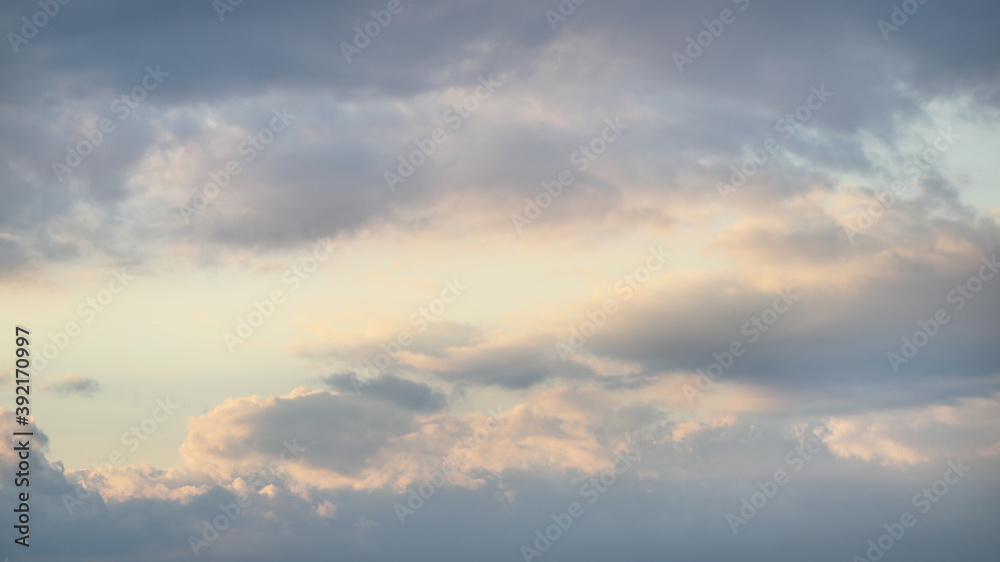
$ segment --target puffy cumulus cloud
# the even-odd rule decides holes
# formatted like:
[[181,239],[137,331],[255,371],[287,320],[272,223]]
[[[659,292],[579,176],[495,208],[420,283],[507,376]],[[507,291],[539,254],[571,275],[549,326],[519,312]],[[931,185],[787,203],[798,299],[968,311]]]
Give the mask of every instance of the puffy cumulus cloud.
[[[0,410],[0,420],[1,426],[5,434],[12,437],[14,432],[34,431],[33,439],[28,439],[33,443],[32,449],[38,451],[43,454],[48,449],[49,443],[49,438],[47,434],[39,429],[32,429],[33,426],[22,426],[16,423],[14,410]],[[0,458],[6,467],[16,467],[18,463],[18,453],[11,448],[5,446],[0,451]],[[47,475],[57,471],[43,461],[40,467],[40,474]]]
[[[409,402],[395,403],[399,388],[413,388],[418,384],[394,380],[360,395],[300,389],[283,397],[232,399],[190,422],[188,439],[181,448],[185,463],[163,471],[140,466],[62,472],[49,469],[44,458],[34,461],[40,473],[49,474],[46,482],[33,488],[41,520],[72,531],[45,552],[55,556],[69,548],[114,560],[137,559],[143,551],[167,558],[185,553],[191,536],[201,536],[205,523],[221,514],[220,507],[239,502],[245,511],[209,550],[225,557],[258,557],[261,534],[269,533],[273,540],[296,542],[306,538],[310,545],[303,553],[327,543],[322,534],[335,532],[338,543],[355,549],[397,527],[393,505],[412,487],[449,463],[447,486],[439,503],[449,512],[465,502],[461,490],[497,489],[502,474],[513,474],[515,482],[532,474],[596,474],[615,460],[615,451],[636,448],[630,434],[636,422],[649,423],[658,416],[611,402],[599,392],[554,390],[508,412],[470,413],[458,418],[439,412],[420,414]],[[522,490],[516,485],[502,484],[501,503],[511,502]],[[109,523],[129,534],[128,541],[108,541]],[[286,459],[279,450],[288,440],[295,444],[297,458]],[[11,468],[16,461],[5,450],[3,468]],[[5,411],[6,429],[12,429],[12,415]],[[480,504],[486,498],[469,497]],[[601,419],[608,408],[612,417]]]
[[614,459],[617,452],[633,449],[650,434],[657,424],[664,421],[665,415],[654,407],[639,403],[622,402],[596,389],[577,389],[559,388],[540,392],[531,396],[530,400],[512,408],[501,416],[502,427],[486,437],[480,435],[483,429],[489,431],[489,419],[480,414],[470,418],[470,425],[477,430],[471,433],[475,443],[488,438],[488,443],[469,451],[467,446],[452,454],[461,457],[456,461],[459,466],[484,469],[496,474],[509,470],[535,470],[590,474],[601,471]]
[[[64,503],[64,497],[75,498],[76,489],[74,483],[67,479],[61,462],[51,462],[47,457],[50,441],[48,435],[40,428],[33,426],[22,426],[16,423],[14,410],[0,409],[0,429],[6,437],[0,452],[0,471],[9,476],[0,481],[0,503],[13,509],[21,503],[20,494],[28,493],[31,532],[29,537],[30,549],[44,558],[67,552],[64,545],[48,543],[39,539],[38,529],[44,528],[51,537],[78,537],[85,540],[85,535],[92,532],[106,541],[116,533],[94,519],[80,526],[70,518]],[[16,535],[12,524],[0,528],[0,537],[5,545],[12,545]],[[20,486],[16,485],[14,475],[19,472],[23,473],[17,479],[25,478]],[[14,432],[33,431],[31,436],[14,436]],[[115,553],[105,548],[99,554],[106,555]],[[91,504],[92,512],[99,512],[101,508]],[[86,553],[90,547],[79,544]],[[22,462],[28,463],[27,470],[22,466]],[[5,546],[4,552],[14,553]],[[21,457],[27,453],[27,460]]]
[[[721,390],[730,396],[698,411],[667,407],[656,390],[610,392],[595,386],[543,390],[505,411],[472,412],[457,418],[440,411],[424,412],[393,401],[393,385],[421,385],[396,381],[359,394],[300,389],[284,397],[232,399],[190,422],[188,439],[180,449],[186,462],[165,472],[133,467],[98,480],[104,498],[152,497],[186,502],[214,484],[236,491],[256,486],[256,491],[287,489],[306,499],[323,493],[403,491],[449,465],[449,481],[456,486],[478,488],[512,474],[553,474],[573,478],[602,471],[622,451],[643,454],[643,473],[665,478],[678,454],[694,465],[702,453],[723,456],[755,455],[752,448],[765,441],[775,456],[783,444],[800,443],[805,439],[798,416],[769,420],[766,408],[745,406],[755,401],[753,388]],[[888,467],[916,465],[951,457],[984,458],[997,443],[989,428],[999,414],[997,397],[903,410],[839,416],[828,422],[829,431],[817,434],[834,458],[853,458]],[[772,398],[771,404],[788,409],[780,400]],[[727,471],[708,471],[722,479]],[[257,477],[262,471],[271,474],[266,480]]]
[[833,442],[830,447],[839,455],[847,457],[857,457],[865,461],[878,460],[888,465],[902,465],[915,464],[927,461],[927,457],[922,454],[917,450],[895,441],[886,435],[897,426],[886,423],[863,423],[859,421],[836,423]]
[[216,478],[230,479],[251,474],[281,457],[289,445],[308,448],[312,454],[295,453],[302,458],[298,466],[320,468],[346,484],[365,480],[372,461],[397,438],[413,431],[417,425],[415,413],[390,402],[374,399],[361,399],[351,396],[324,391],[311,391],[301,388],[287,396],[266,398],[252,397],[229,399],[212,411],[190,422],[188,437],[179,450],[190,467]]
[[[212,411],[190,421],[188,437],[180,449],[186,463],[165,473],[147,474],[150,479],[167,485],[198,481],[199,474],[215,482],[230,483],[276,464],[287,485],[303,494],[306,489],[335,490],[343,488],[359,490],[402,489],[449,464],[454,468],[454,481],[469,486],[483,485],[482,475],[496,476],[508,470],[589,473],[602,468],[616,453],[635,445],[637,434],[647,434],[664,416],[651,405],[619,403],[598,391],[557,389],[532,395],[531,399],[506,411],[472,412],[457,418],[444,412],[442,406],[432,410],[401,395],[399,389],[421,389],[427,396],[441,395],[422,384],[387,377],[360,388],[360,393],[298,389],[290,395],[265,399],[254,397],[230,399]],[[294,461],[288,459],[283,449],[294,447]],[[133,483],[124,482],[114,484],[125,489]],[[337,385],[350,384],[334,378]]]
[[[579,558],[608,542],[632,552],[658,552],[665,532],[679,560],[696,560],[707,551],[722,557],[741,552],[752,561],[774,555],[768,544],[792,530],[800,549],[823,537],[838,536],[842,542],[825,561],[845,557],[893,514],[878,508],[881,502],[906,507],[912,495],[940,478],[948,460],[959,458],[974,469],[959,490],[942,501],[942,511],[969,510],[970,515],[931,526],[910,546],[899,543],[901,553],[954,532],[968,541],[981,541],[987,529],[980,522],[995,498],[995,427],[1000,395],[918,410],[826,420],[796,416],[779,417],[767,412],[688,414],[664,408],[656,393],[604,390],[597,386],[541,390],[503,412],[472,412],[459,418],[442,413],[422,413],[391,401],[395,383],[374,388],[373,396],[300,389],[282,397],[233,399],[190,421],[183,464],[163,471],[141,466],[121,467],[89,479],[95,486],[69,513],[62,499],[77,492],[75,484],[85,471],[64,475],[37,451],[38,480],[31,491],[38,523],[66,538],[39,548],[40,560],[54,560],[72,551],[101,560],[180,559],[191,557],[190,542],[235,504],[243,507],[201,552],[221,560],[265,560],[279,552],[302,559],[320,559],[330,547],[364,561],[405,554],[418,559],[439,558],[456,549],[480,552],[486,560],[503,560],[515,555],[553,511],[580,501],[586,513],[552,552],[554,559]],[[759,483],[783,468],[792,479],[759,513],[780,526],[751,523],[734,540],[724,514],[737,511]],[[448,462],[455,467],[400,526],[397,508]],[[389,418],[384,426],[371,425],[378,451],[358,446],[350,419]],[[280,443],[291,437],[307,450],[262,478],[267,459],[280,458]],[[13,469],[13,456],[4,450],[0,469]],[[14,429],[11,412],[3,412],[3,431]],[[913,451],[921,457],[912,463],[900,451]],[[632,460],[628,466],[616,462],[620,452]],[[470,507],[479,515],[474,524],[468,521]],[[13,492],[9,484],[0,484],[4,497]],[[961,550],[977,561],[976,550]]]
[[88,470],[70,473],[96,486],[105,498],[150,497],[186,500],[209,484],[243,487],[262,471],[278,474],[279,484],[298,490],[350,490],[403,489],[449,462],[457,470],[456,481],[474,486],[483,484],[477,475],[498,475],[508,470],[585,473],[601,470],[617,452],[636,447],[637,441],[665,419],[654,405],[618,401],[597,389],[553,389],[532,395],[530,400],[507,411],[471,412],[457,419],[438,408],[416,407],[410,398],[401,399],[399,388],[422,389],[427,396],[441,396],[423,384],[388,377],[361,388],[361,393],[298,389],[289,395],[269,398],[250,397],[230,399],[208,413],[190,420],[188,436],[180,450],[185,463],[164,471],[140,467],[95,472],[95,478],[88,478]]
[[982,458],[992,456],[998,444],[998,436],[994,430],[1000,413],[1000,396],[995,394],[989,397],[959,399],[951,403],[896,410],[890,410],[840,418],[830,423],[832,430],[826,443],[830,450],[839,457],[860,459],[890,466],[906,466],[943,458]]
[[[139,466],[106,466],[101,468],[78,470],[66,470],[64,473],[68,481],[78,488],[76,499],[81,500],[94,493],[99,494],[103,500],[118,503],[137,498],[146,498],[167,501],[173,501],[183,504],[211,489],[207,484],[196,485],[188,484],[193,480],[185,478],[180,479],[165,471],[153,469],[148,464]],[[76,502],[69,500],[71,508]]]

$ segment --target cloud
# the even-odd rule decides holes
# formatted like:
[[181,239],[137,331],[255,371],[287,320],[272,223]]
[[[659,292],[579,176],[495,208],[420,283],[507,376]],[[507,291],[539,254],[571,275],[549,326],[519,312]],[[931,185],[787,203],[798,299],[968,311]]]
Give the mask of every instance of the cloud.
[[79,394],[85,396],[92,396],[101,390],[99,382],[95,379],[69,374],[54,381],[44,383],[41,387],[44,390],[51,391],[61,395]]
[[321,380],[332,388],[340,392],[358,392],[363,391],[367,395],[383,399],[397,406],[405,409],[423,412],[429,412],[440,411],[445,405],[445,398],[444,394],[426,385],[399,378],[392,375],[384,375],[376,378],[357,388],[351,378],[357,376],[352,373],[343,373],[322,377]]
[[[986,140],[999,123],[997,2],[926,2],[887,38],[878,27],[902,1],[665,2],[410,1],[349,63],[340,51],[385,5],[309,0],[239,4],[220,21],[212,2],[157,4],[113,1],[65,4],[26,44],[0,55],[0,215],[0,282],[19,308],[22,292],[38,290],[50,307],[49,288],[87,277],[82,271],[125,263],[147,265],[150,293],[129,295],[133,312],[177,297],[156,284],[173,272],[242,300],[251,273],[279,271],[274,256],[334,235],[347,266],[279,314],[230,362],[204,352],[206,405],[177,439],[179,463],[76,470],[50,459],[50,436],[39,428],[31,438],[32,515],[38,560],[173,560],[191,558],[190,542],[235,504],[246,503],[204,557],[219,560],[326,560],[332,551],[349,560],[511,560],[574,501],[587,511],[545,554],[545,560],[848,560],[862,551],[959,457],[974,467],[891,552],[900,560],[994,560],[1000,460],[996,285],[984,279],[974,298],[953,296],[1000,248],[1000,230]],[[356,393],[350,377],[395,338],[412,304],[413,279],[435,269],[478,274],[482,282]],[[613,292],[626,253],[665,243],[672,263],[563,361],[555,347]],[[792,478],[736,536],[725,519],[781,469]],[[39,387],[63,395],[98,395],[98,381],[69,374]],[[296,117],[249,159],[247,142],[282,108]],[[963,135],[915,174],[905,171],[944,128]],[[125,113],[116,101],[136,90],[150,68],[162,68],[164,80]],[[211,182],[226,185],[190,223],[179,210]],[[39,7],[6,2],[0,20],[15,34]],[[230,311],[193,298],[189,285],[176,289],[218,328]],[[782,145],[741,182],[734,172],[771,139]],[[766,329],[755,324],[787,289],[797,297]],[[88,339],[109,341],[123,310],[116,304]],[[615,481],[590,504],[580,491],[610,470]],[[133,350],[162,342],[161,333],[126,329]],[[384,175],[416,157],[413,172],[391,191]],[[599,138],[607,118],[629,125],[614,143]],[[14,475],[23,459],[0,447],[0,473]],[[798,452],[824,423],[832,429],[807,458]],[[544,186],[566,172],[572,180],[544,205]],[[15,505],[20,488],[2,478],[0,506]],[[849,230],[881,199],[884,208],[860,234]],[[518,234],[511,219],[533,205],[540,213]],[[248,388],[234,396],[223,376],[245,374]],[[722,373],[690,401],[699,372]],[[619,475],[612,467],[626,451],[642,459]],[[136,362],[139,386],[164,368]],[[575,13],[554,29],[545,12],[571,8]],[[914,355],[903,350],[923,329],[933,332]],[[403,525],[396,506],[418,500],[423,500]],[[0,409],[0,431],[14,432],[13,412]],[[483,78],[501,84],[488,97],[475,96]],[[907,188],[889,205],[884,193],[896,180]],[[66,176],[52,170],[88,151]],[[833,93],[818,107],[809,101],[818,87]],[[431,498],[418,493],[446,469]],[[690,50],[691,63],[678,70],[674,54]],[[736,19],[711,32],[726,7]],[[94,361],[83,346],[66,360]],[[437,128],[447,137],[424,155]],[[103,118],[115,128],[92,141]],[[941,308],[950,321],[926,328]],[[12,541],[10,524],[0,526],[2,544]],[[721,198],[720,182],[740,186]],[[235,158],[243,171],[222,174]],[[56,308],[81,301],[51,298]]]
[[[995,447],[999,394],[948,406],[828,420],[833,433],[819,432],[823,419],[777,418],[767,412],[672,421],[650,393],[630,395],[583,389],[542,390],[486,426],[487,414],[473,413],[460,419],[437,416],[409,418],[411,426],[390,428],[378,451],[359,451],[345,421],[374,407],[380,417],[396,408],[380,400],[301,389],[282,397],[234,399],[191,421],[184,464],[163,471],[141,466],[67,472],[45,459],[47,437],[39,431],[33,451],[32,514],[65,540],[47,543],[41,560],[81,551],[100,560],[138,560],[151,548],[173,558],[191,556],[190,543],[229,504],[242,504],[239,514],[206,549],[218,560],[264,560],[280,551],[303,560],[322,556],[333,545],[360,560],[376,560],[402,553],[428,560],[457,548],[483,552],[484,560],[508,560],[549,521],[548,514],[580,501],[585,513],[552,551],[556,559],[585,557],[606,550],[605,542],[651,557],[661,551],[664,532],[678,560],[696,560],[706,552],[722,558],[739,553],[750,561],[773,557],[773,540],[788,535],[799,550],[824,537],[840,537],[842,544],[817,554],[818,561],[843,559],[907,506],[912,494],[940,479],[949,459],[961,458],[973,471],[934,509],[951,514],[896,547],[902,552],[960,552],[972,560],[986,560],[978,548],[989,531],[985,516],[996,500],[996,457],[985,445]],[[724,517],[779,468],[792,478],[734,538]],[[400,525],[396,508],[446,460],[453,461],[457,471]],[[245,468],[275,457],[282,441],[290,437],[309,447],[299,459],[282,465],[263,488]],[[639,460],[603,487],[593,503],[581,491],[616,461],[615,452],[626,450]],[[402,480],[360,480],[351,459],[361,453],[365,471],[408,476]],[[68,512],[63,502],[83,478],[91,492]],[[454,534],[455,526],[467,521],[470,508],[482,517],[466,533]],[[17,455],[6,449],[0,452],[0,470],[14,470]],[[802,456],[809,435],[819,435],[819,450]],[[1,412],[0,430],[15,428],[12,412]],[[16,488],[0,483],[0,500],[9,501]],[[961,546],[940,547],[945,537],[962,537]],[[920,459],[896,454],[916,451]],[[126,528],[125,539],[110,540]],[[313,426],[326,432],[309,435]]]
[[[570,163],[570,154],[594,137],[605,118],[618,116],[633,125],[622,140],[583,173],[545,220],[549,226],[623,213],[635,200],[622,192],[655,198],[701,182],[713,188],[750,147],[777,133],[773,124],[806,101],[811,87],[825,84],[836,94],[805,126],[757,179],[777,180],[755,192],[766,201],[813,188],[802,180],[874,172],[876,163],[864,146],[872,137],[895,149],[909,133],[906,124],[933,116],[921,99],[971,100],[972,119],[987,119],[997,99],[987,51],[997,43],[988,24],[997,8],[986,0],[967,3],[964,13],[928,5],[886,43],[874,23],[891,15],[891,6],[851,1],[839,9],[782,2],[749,6],[694,63],[679,74],[669,58],[715,14],[694,1],[663,5],[644,0],[582,7],[555,33],[546,21],[545,6],[518,2],[501,5],[479,1],[458,6],[437,2],[405,9],[357,60],[347,65],[338,49],[370,15],[351,6],[303,0],[277,6],[244,6],[220,23],[212,10],[129,7],[127,18],[117,2],[77,8],[69,18],[64,14],[19,53],[0,60],[8,75],[33,71],[30,91],[17,80],[0,88],[4,182],[6,207],[0,213],[0,258],[13,267],[103,254],[126,260],[142,253],[133,243],[191,243],[208,237],[223,248],[289,247],[325,235],[350,235],[400,222],[419,230],[428,222],[404,220],[413,211],[443,221],[441,202],[472,194],[476,207],[523,200]],[[300,116],[192,226],[179,219],[178,208],[231,158],[238,157],[238,142],[262,128],[274,107],[285,107]],[[444,127],[450,140],[393,195],[385,186],[384,173],[436,127]],[[110,117],[117,127],[63,184],[46,171],[102,117]],[[490,74],[504,84],[454,131],[441,116]],[[110,109],[113,102],[140,83],[150,64],[170,74],[124,119]],[[813,259],[841,247],[828,228],[812,237]],[[982,46],[976,55],[947,38],[958,25]],[[188,35],[189,43],[167,47],[158,38]],[[12,6],[3,11],[4,20],[19,23],[22,11]],[[496,217],[496,227],[509,228],[509,210]],[[114,33],[95,33],[92,23],[103,22]],[[85,227],[95,220],[107,226],[101,233]],[[451,29],[450,33],[431,36],[424,29]],[[282,38],[277,49],[263,38]]]

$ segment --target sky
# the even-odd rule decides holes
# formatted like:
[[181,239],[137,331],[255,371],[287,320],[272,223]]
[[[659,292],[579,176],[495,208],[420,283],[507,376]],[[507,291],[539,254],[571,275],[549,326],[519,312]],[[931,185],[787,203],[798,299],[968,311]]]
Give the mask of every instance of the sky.
[[0,344],[0,557],[14,561],[474,560],[479,561],[996,561],[1000,515],[1000,175],[1000,5],[990,1],[595,0],[137,1],[24,0],[0,6],[0,315],[8,335]]

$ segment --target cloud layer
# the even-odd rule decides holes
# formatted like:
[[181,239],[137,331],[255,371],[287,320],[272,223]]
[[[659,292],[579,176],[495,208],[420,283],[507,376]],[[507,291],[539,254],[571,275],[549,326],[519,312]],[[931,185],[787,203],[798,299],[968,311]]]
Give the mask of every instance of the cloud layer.
[[[1000,40],[996,2],[773,2],[429,1],[146,4],[119,0],[97,3],[7,4],[0,8],[0,27],[8,32],[0,61],[0,306],[39,324],[30,347],[53,365],[35,383],[40,427],[32,438],[32,560],[328,560],[332,552],[348,560],[840,560],[864,558],[907,510],[917,519],[883,554],[905,560],[995,560],[1000,408],[996,312],[1000,306],[1000,203],[995,192]],[[177,389],[191,407],[182,433],[157,424],[145,450],[169,451],[170,464],[104,457],[110,466],[68,466],[54,453],[99,446],[75,439],[84,431],[117,438],[119,416]],[[20,459],[9,446],[0,450],[0,472],[13,475]],[[0,430],[15,432],[14,402],[0,409]],[[0,479],[0,505],[13,505],[19,489]],[[0,554],[15,556],[11,525],[3,524]],[[91,288],[120,269],[135,282]],[[245,326],[240,347],[225,347],[222,336]],[[328,258],[310,253],[323,238]]]

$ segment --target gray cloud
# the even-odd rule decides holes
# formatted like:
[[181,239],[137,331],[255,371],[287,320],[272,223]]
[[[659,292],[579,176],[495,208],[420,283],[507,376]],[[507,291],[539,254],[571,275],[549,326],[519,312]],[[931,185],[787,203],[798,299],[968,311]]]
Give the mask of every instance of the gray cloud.
[[[570,150],[593,135],[588,126],[618,112],[634,115],[636,141],[606,162],[665,162],[652,179],[662,187],[688,183],[699,176],[698,159],[729,161],[741,158],[743,147],[763,140],[777,119],[804,103],[811,85],[826,84],[837,95],[807,123],[816,134],[792,138],[787,149],[813,166],[854,172],[873,169],[859,148],[862,133],[894,143],[900,119],[921,117],[920,96],[971,97],[990,105],[995,98],[997,41],[990,25],[998,8],[986,1],[964,3],[961,10],[928,3],[886,43],[875,22],[890,16],[892,2],[852,2],[831,6],[789,2],[709,6],[695,2],[660,4],[637,0],[624,3],[586,3],[555,33],[545,20],[546,4],[471,2],[410,5],[349,65],[338,47],[369,19],[369,7],[315,1],[241,5],[221,23],[210,6],[154,7],[113,2],[66,7],[17,54],[5,50],[0,62],[10,79],[0,91],[6,195],[0,225],[8,234],[30,224],[12,265],[31,259],[73,259],[79,250],[44,254],[42,236],[56,218],[83,220],[75,205],[90,205],[113,231],[91,239],[103,253],[129,252],[119,241],[209,236],[223,245],[285,245],[395,219],[394,206],[429,207],[456,190],[481,190],[484,201],[534,194],[542,181],[564,167]],[[182,110],[199,105],[216,109],[230,125],[256,128],[272,106],[288,104],[302,115],[298,130],[277,142],[218,205],[235,206],[246,212],[206,215],[207,223],[193,229],[176,222],[176,203],[151,201],[160,218],[140,228],[121,205],[146,194],[151,185],[129,185],[141,160],[173,143],[204,147],[215,136]],[[474,86],[489,73],[506,83],[486,104],[514,103],[515,95],[545,100],[573,116],[573,130],[533,121],[492,122],[487,115],[472,115],[446,153],[422,167],[396,196],[384,189],[383,171],[439,123],[442,107],[428,101],[418,113],[399,112],[398,100]],[[70,186],[57,182],[48,165],[84,132],[83,115],[108,116],[110,102],[139,83],[147,65],[158,64],[171,75],[74,173]],[[724,7],[737,9],[737,20],[681,74],[670,57]],[[615,186],[589,177],[566,201],[612,195],[595,208],[616,206]],[[10,4],[0,14],[6,28],[17,30],[24,8]],[[186,197],[201,181],[169,187]],[[768,176],[796,169],[779,159]],[[571,207],[579,218],[590,216],[581,206]],[[546,220],[573,220],[556,212]]]
[[365,396],[383,400],[405,409],[423,412],[433,412],[441,410],[445,406],[446,400],[445,395],[427,385],[406,380],[388,374],[369,380],[365,380],[366,384],[357,388],[352,381],[353,373],[343,373],[322,377],[323,382],[335,390],[342,392],[363,392]]
[[[511,469],[485,477],[484,485],[471,489],[445,485],[400,526],[394,506],[407,500],[406,494],[385,490],[315,490],[293,494],[281,478],[267,492],[245,491],[250,501],[235,520],[201,554],[217,560],[269,560],[279,555],[304,560],[325,559],[333,548],[353,559],[377,561],[404,556],[418,560],[434,560],[460,553],[473,553],[482,560],[509,560],[519,556],[521,544],[533,545],[536,529],[543,529],[574,502],[582,504],[583,514],[544,555],[555,560],[605,559],[623,551],[640,560],[660,560],[666,548],[676,560],[731,559],[757,560],[790,559],[805,555],[820,561],[845,560],[867,548],[866,541],[883,533],[883,524],[897,521],[904,510],[916,513],[919,524],[892,548],[892,554],[912,560],[933,560],[950,555],[977,562],[991,560],[991,516],[997,499],[997,458],[968,455],[967,447],[996,438],[988,432],[971,437],[962,428],[940,442],[972,469],[924,515],[913,505],[911,497],[941,478],[948,464],[937,460],[904,470],[837,456],[829,441],[806,459],[797,453],[804,441],[789,431],[789,421],[760,418],[733,425],[702,428],[677,442],[662,439],[677,426],[667,425],[629,446],[641,459],[605,486],[584,488],[600,472],[576,474]],[[32,522],[60,540],[36,540],[32,546],[35,560],[53,560],[82,555],[105,561],[193,559],[189,541],[228,504],[240,501],[232,486],[212,485],[183,501],[135,497],[108,500],[95,493],[67,512],[62,494],[73,494],[76,478],[64,475],[58,462],[50,464],[41,450],[33,451]],[[725,519],[778,470],[785,470],[790,480],[734,535]],[[163,479],[163,472],[140,470],[139,479],[175,487],[184,484]],[[0,499],[10,505],[15,488],[0,484]],[[320,516],[316,509],[325,502],[337,506],[334,515]],[[16,461],[5,453],[0,468],[12,473]],[[299,420],[313,419],[314,412],[300,411]],[[4,540],[12,540],[10,526],[0,531]],[[275,517],[282,522],[281,533],[274,533]],[[3,424],[14,427],[8,412]],[[594,490],[603,490],[591,504]]]
[[67,375],[59,379],[51,382],[47,382],[42,385],[43,390],[51,391],[61,395],[65,395],[78,394],[86,396],[91,396],[99,391],[101,387],[97,380],[90,378],[71,375]]
[[[771,280],[794,268],[831,276],[829,287],[813,281],[795,306],[722,377],[784,403],[781,410],[696,423],[658,403],[660,386],[674,374],[706,368],[775,297],[726,271],[617,315],[585,347],[596,361],[635,364],[639,370],[609,378],[588,363],[559,361],[551,336],[494,344],[486,327],[441,323],[409,350],[435,359],[431,370],[401,361],[355,396],[346,372],[321,378],[335,393],[232,400],[193,425],[182,450],[192,465],[169,471],[132,467],[103,495],[97,492],[71,516],[63,504],[77,477],[45,457],[48,437],[39,430],[31,468],[36,560],[176,560],[191,557],[187,539],[237,496],[235,480],[273,457],[283,440],[298,439],[311,448],[300,467],[347,480],[391,474],[365,487],[279,478],[209,551],[215,560],[327,560],[332,551],[349,560],[508,560],[578,494],[587,473],[558,464],[592,443],[634,448],[644,454],[641,468],[628,473],[545,556],[544,560],[846,560],[859,553],[941,473],[948,454],[976,458],[974,471],[890,555],[905,560],[995,560],[996,425],[948,418],[969,401],[996,403],[998,289],[991,284],[960,312],[945,296],[976,271],[975,260],[1000,250],[998,224],[964,199],[960,178],[937,166],[919,179],[914,197],[902,200],[854,245],[844,237],[836,211],[799,200],[855,184],[868,196],[886,184],[868,147],[877,142],[892,159],[905,160],[913,125],[932,123],[931,102],[962,103],[967,120],[997,124],[1000,5],[990,1],[926,2],[886,41],[877,27],[900,0],[825,2],[719,2],[587,1],[555,32],[544,16],[560,2],[403,1],[404,11],[348,65],[339,50],[384,2],[244,2],[219,22],[211,2],[145,3],[118,1],[67,3],[20,51],[0,50],[0,277],[31,274],[42,266],[88,261],[138,263],[178,246],[196,245],[208,255],[296,246],[319,237],[391,228],[413,232],[453,221],[455,209],[479,213],[475,229],[508,232],[508,216],[564,168],[574,170],[575,183],[537,224],[540,239],[564,225],[596,237],[621,225],[677,226],[687,209],[718,205],[716,184],[810,95],[810,87],[825,85],[835,94],[725,208],[739,217],[765,216],[773,221],[722,228],[704,251],[734,271],[763,271]],[[447,486],[406,525],[398,526],[393,505],[406,497],[387,488],[397,473],[422,470],[437,449],[467,431],[448,412],[453,400],[487,386],[526,395],[558,385],[599,389],[601,400],[577,393],[526,412],[503,462],[537,446],[549,468],[472,469],[476,486]],[[804,473],[736,537],[723,517],[779,467],[804,417],[846,416],[861,429],[836,450],[828,443]],[[189,225],[177,211],[280,106],[297,119]],[[449,139],[393,194],[382,175],[437,127],[445,128]],[[954,318],[897,374],[885,357],[940,307]],[[615,115],[631,127],[591,169],[578,172],[569,156]],[[681,74],[671,57],[726,7],[738,17]],[[490,74],[504,84],[457,130],[449,129],[442,112]],[[117,127],[61,182],[51,167],[105,116]],[[123,120],[111,108],[115,99],[140,84],[148,66],[160,65],[170,76]],[[336,363],[370,358],[381,341],[306,354]],[[16,33],[36,2],[0,5],[0,29]],[[93,379],[64,379],[45,388],[64,394],[98,392]],[[878,463],[912,448],[929,459],[902,468]],[[586,421],[576,428],[543,408],[554,403]],[[18,462],[8,447],[0,452],[0,472],[12,475]],[[17,490],[0,480],[0,505],[12,506]],[[618,396],[649,392],[645,404],[616,404]],[[836,284],[834,266],[853,273],[854,284]],[[1,525],[0,540],[11,545],[11,525]],[[14,428],[11,412],[3,412],[1,426]]]

